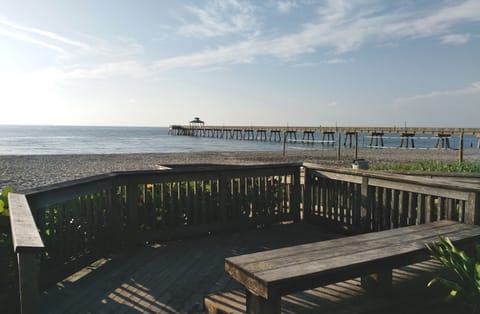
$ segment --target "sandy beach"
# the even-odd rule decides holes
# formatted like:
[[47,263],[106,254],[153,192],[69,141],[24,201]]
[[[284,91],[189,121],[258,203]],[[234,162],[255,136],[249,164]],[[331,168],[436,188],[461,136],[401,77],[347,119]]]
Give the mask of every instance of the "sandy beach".
[[[161,166],[179,164],[257,164],[291,162],[311,162],[323,164],[350,167],[354,156],[354,150],[341,148],[341,160],[337,160],[337,150],[311,150],[287,151],[286,156],[281,152],[212,152],[178,153],[86,155],[24,155],[20,156],[6,155],[0,156],[0,188],[11,185],[16,191],[70,180],[83,177],[115,171],[157,169]],[[360,149],[357,157],[370,161],[370,165],[399,161],[431,160],[450,161],[458,160],[458,151],[448,150],[367,149]],[[476,149],[466,149],[463,158],[468,161],[480,160],[480,151]]]

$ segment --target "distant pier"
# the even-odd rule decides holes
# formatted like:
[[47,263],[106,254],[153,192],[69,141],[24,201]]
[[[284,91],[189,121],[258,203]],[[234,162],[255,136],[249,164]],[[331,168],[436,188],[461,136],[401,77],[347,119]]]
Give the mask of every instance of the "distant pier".
[[[384,140],[386,134],[399,134],[399,142],[398,147],[403,148],[415,148],[415,135],[431,135],[435,141],[434,148],[443,148],[447,149],[451,148],[450,138],[457,135],[463,139],[463,135],[473,135],[480,139],[480,128],[439,128],[417,127],[336,127],[320,126],[316,127],[306,126],[210,126],[202,124],[178,125],[171,125],[169,129],[169,135],[205,137],[224,139],[280,142],[284,141],[295,142],[299,142],[309,144],[318,143],[324,145],[334,145],[339,138],[343,135],[344,141],[343,145],[352,147],[359,134],[369,134],[370,142],[369,147],[384,147]],[[321,135],[321,139],[315,139],[315,134]],[[476,143],[480,143],[479,139]]]

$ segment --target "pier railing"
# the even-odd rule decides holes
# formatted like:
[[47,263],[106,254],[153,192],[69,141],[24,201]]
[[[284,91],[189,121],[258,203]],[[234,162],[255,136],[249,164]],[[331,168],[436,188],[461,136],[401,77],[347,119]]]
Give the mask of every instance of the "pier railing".
[[35,300],[38,295],[38,287],[47,287],[99,258],[131,245],[239,229],[285,221],[305,221],[351,232],[368,232],[444,219],[452,219],[468,223],[479,223],[479,184],[441,179],[432,179],[348,169],[330,168],[312,164],[280,164],[255,166],[193,166],[154,171],[117,172],[68,182],[18,193],[9,193],[14,250],[17,256],[22,312],[35,312]]

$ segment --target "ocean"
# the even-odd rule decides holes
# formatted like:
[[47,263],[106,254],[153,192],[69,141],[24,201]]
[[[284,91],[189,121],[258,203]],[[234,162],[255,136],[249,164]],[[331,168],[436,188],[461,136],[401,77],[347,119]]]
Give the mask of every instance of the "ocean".
[[[283,150],[283,143],[266,141],[255,141],[169,135],[167,127],[125,127],[59,126],[22,126],[0,125],[0,155],[34,155],[57,154],[106,154],[129,153],[161,153],[184,152],[217,151],[278,151]],[[287,143],[287,150],[334,149],[334,146],[320,143],[321,134],[314,134],[317,142],[305,144],[300,141]],[[431,135],[420,135],[415,138],[415,145],[417,149],[433,149],[436,139]],[[386,134],[384,138],[384,148],[398,148],[400,141],[398,134]],[[464,136],[464,147],[476,147],[477,141],[476,136]],[[359,134],[359,147],[368,147],[370,143],[370,138],[368,134]],[[453,136],[450,140],[451,149],[458,149],[458,136]],[[297,134],[297,138],[301,139],[302,134]],[[343,148],[343,138],[341,143]]]

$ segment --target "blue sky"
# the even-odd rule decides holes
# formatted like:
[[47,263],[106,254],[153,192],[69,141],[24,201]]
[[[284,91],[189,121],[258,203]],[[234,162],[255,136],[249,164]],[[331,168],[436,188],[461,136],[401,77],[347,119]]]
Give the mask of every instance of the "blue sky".
[[185,123],[197,115],[209,124],[264,125],[356,125],[391,126],[407,124],[413,126],[478,127],[480,116],[480,0],[400,1],[358,0],[278,0],[255,1],[225,0],[218,1],[106,0],[65,1],[61,0],[0,0],[0,100],[3,124],[166,126]]

